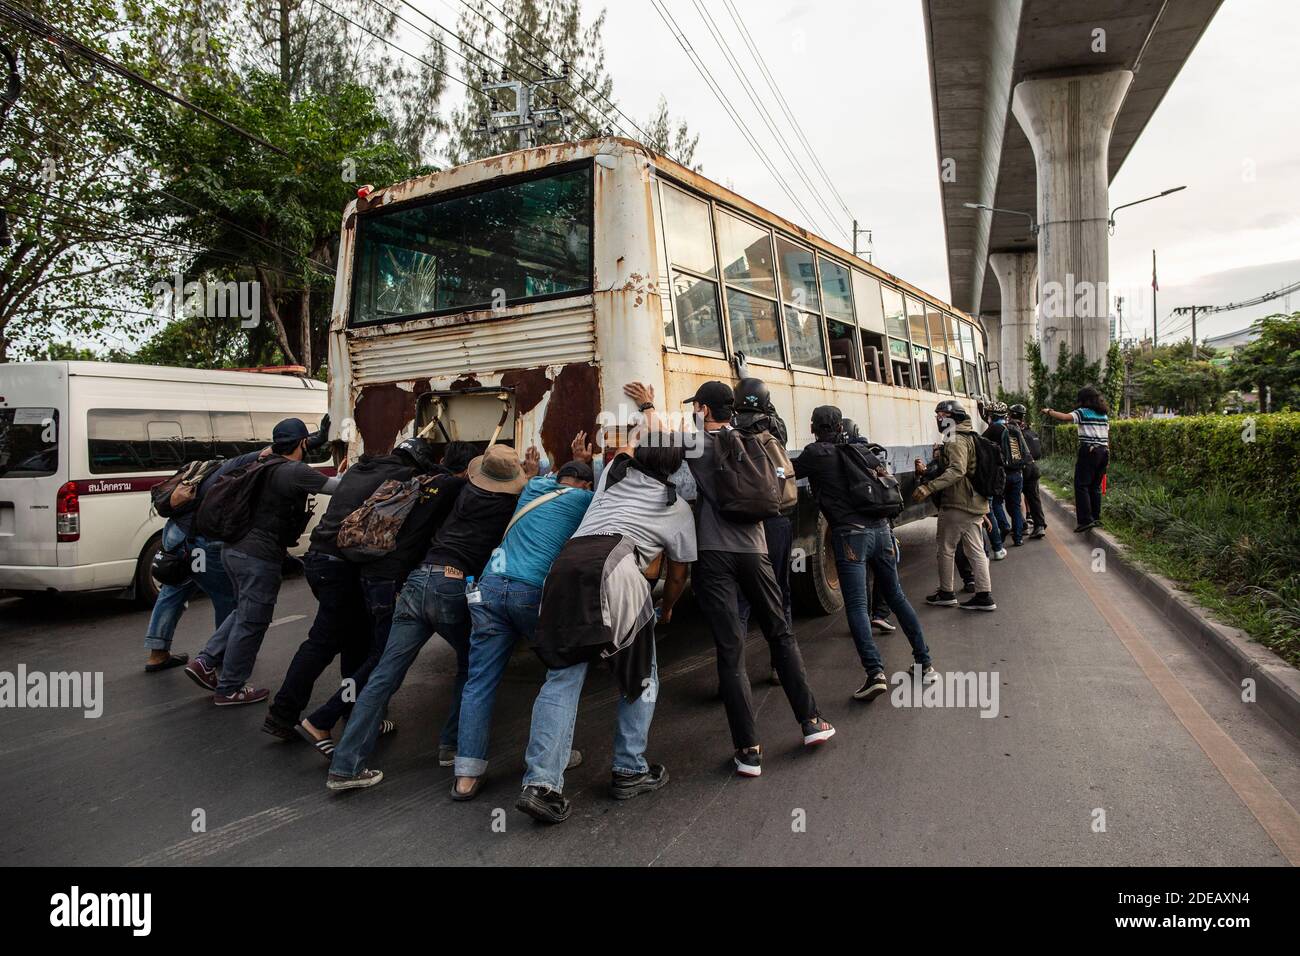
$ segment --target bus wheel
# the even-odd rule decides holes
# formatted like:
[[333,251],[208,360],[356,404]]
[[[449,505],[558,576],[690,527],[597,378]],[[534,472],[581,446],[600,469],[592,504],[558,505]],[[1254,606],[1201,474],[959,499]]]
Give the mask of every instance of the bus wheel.
[[162,535],[160,531],[149,539],[138,560],[134,584],[134,601],[142,608],[151,608],[158,597],[160,586],[152,574],[152,561],[162,542]]
[[827,615],[843,609],[844,603],[830,537],[830,528],[824,516],[819,514],[815,537],[815,550],[807,555],[804,571],[791,574],[792,596],[798,610],[802,613],[814,615]]

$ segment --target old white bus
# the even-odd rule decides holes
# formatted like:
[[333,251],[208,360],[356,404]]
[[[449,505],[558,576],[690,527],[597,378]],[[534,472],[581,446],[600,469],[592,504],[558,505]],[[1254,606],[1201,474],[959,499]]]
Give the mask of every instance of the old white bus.
[[[326,385],[304,377],[229,371],[209,371],[130,364],[73,361],[0,364],[0,589],[27,593],[106,591],[152,603],[157,587],[148,569],[165,521],[152,512],[148,490],[188,461],[233,456],[268,445],[275,422],[297,416],[314,428],[326,410]],[[328,467],[328,449],[315,453],[321,467]]]
[[[654,385],[661,410],[675,409],[705,380],[735,381],[739,362],[767,382],[796,448],[808,442],[812,408],[835,403],[872,440],[886,447],[901,473],[935,441],[933,407],[943,397],[979,398],[989,393],[984,330],[976,319],[641,145],[618,137],[512,152],[379,189],[363,188],[345,211],[329,346],[331,415],[350,455],[387,449],[399,438],[428,427],[433,439],[537,444],[554,466],[568,459],[570,438],[623,406],[622,385],[634,379]],[[797,517],[796,542],[809,555],[805,573],[795,575],[801,605],[825,612],[841,606],[833,562],[822,546],[827,531],[808,501]]]

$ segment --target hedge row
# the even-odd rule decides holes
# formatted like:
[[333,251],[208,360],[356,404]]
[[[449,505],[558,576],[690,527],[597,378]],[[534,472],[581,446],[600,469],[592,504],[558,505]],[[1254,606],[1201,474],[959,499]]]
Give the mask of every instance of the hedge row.
[[[1210,415],[1148,420],[1130,419],[1112,420],[1110,427],[1111,461],[1121,461],[1128,467],[1161,477],[1179,491],[1193,493],[1208,487],[1218,487],[1236,494],[1264,497],[1286,513],[1300,517],[1300,412],[1232,416]],[[1059,425],[1054,435],[1057,452],[1074,455],[1077,448],[1077,428],[1072,425]]]

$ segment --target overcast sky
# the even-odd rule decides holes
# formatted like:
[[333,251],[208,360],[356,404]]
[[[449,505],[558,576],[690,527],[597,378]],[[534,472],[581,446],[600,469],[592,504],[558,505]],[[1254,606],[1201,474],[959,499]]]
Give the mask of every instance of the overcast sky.
[[[1125,296],[1125,323],[1130,333],[1149,330],[1151,251],[1159,252],[1161,333],[1187,323],[1166,313],[1176,305],[1240,300],[1300,279],[1300,8],[1293,0],[1226,0],[1131,153],[1111,188],[1111,206],[1182,184],[1186,191],[1121,213],[1110,246],[1112,289]],[[863,225],[874,230],[876,263],[947,299],[949,293],[924,30],[920,0],[732,0],[834,185]],[[709,177],[802,224],[808,219],[793,207],[705,85],[648,0],[618,0],[607,5],[606,48],[620,106],[638,120],[650,113],[660,94],[702,134],[697,158]],[[789,166],[729,68],[692,0],[664,0],[667,7],[779,170]],[[784,123],[722,0],[705,0],[706,8],[774,117]],[[1197,330],[1201,337],[1237,329],[1288,304],[1279,300],[1266,307],[1209,317]],[[829,220],[800,183],[795,192],[821,222],[826,237],[844,246],[850,241]],[[1300,309],[1300,294],[1292,295],[1290,309]]]

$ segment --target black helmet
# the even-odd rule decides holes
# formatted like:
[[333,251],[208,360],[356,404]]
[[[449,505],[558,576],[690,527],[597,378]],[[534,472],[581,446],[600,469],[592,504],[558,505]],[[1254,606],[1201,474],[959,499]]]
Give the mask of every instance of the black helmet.
[[1009,412],[1012,418],[1019,421],[1025,420],[1027,415],[1027,409],[1025,405],[1017,403],[1010,406]]
[[741,380],[738,384],[735,391],[735,407],[737,411],[766,411],[770,406],[770,393],[768,388],[761,379],[750,377]]
[[936,406],[935,411],[939,414],[946,414],[960,421],[968,420],[969,416],[961,403],[954,399],[940,401]]
[[857,438],[861,437],[859,426],[852,419],[842,418],[843,433],[849,438]]
[[432,472],[437,466],[437,458],[430,443],[425,439],[417,437],[412,437],[403,440],[394,447],[394,453],[402,453],[412,460],[419,469],[424,472]]

